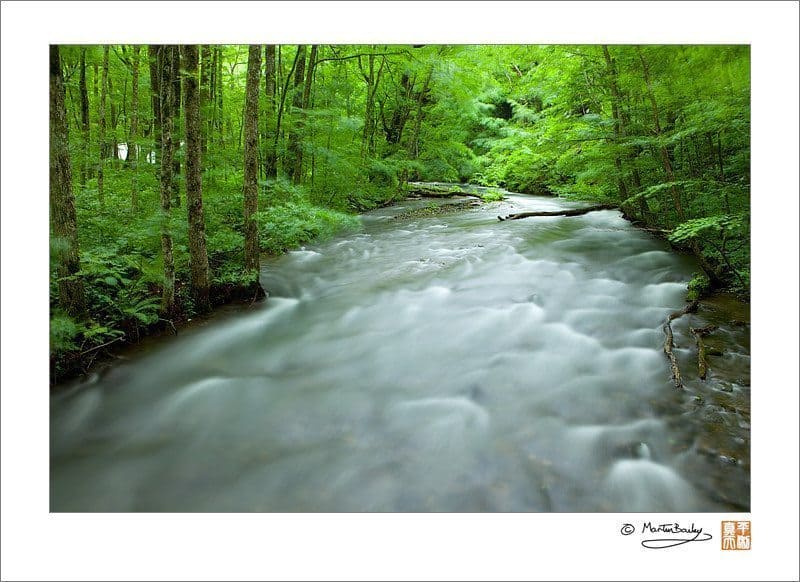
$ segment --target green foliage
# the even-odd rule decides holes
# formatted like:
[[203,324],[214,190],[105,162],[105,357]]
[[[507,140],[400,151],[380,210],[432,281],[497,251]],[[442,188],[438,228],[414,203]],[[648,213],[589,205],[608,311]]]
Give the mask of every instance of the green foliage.
[[491,202],[502,201],[505,196],[501,191],[497,190],[490,190],[480,194],[482,200],[486,202]]
[[694,301],[700,299],[708,294],[711,290],[711,283],[707,276],[701,273],[695,273],[693,277],[687,285],[687,301]]
[[257,214],[260,234],[260,246],[263,251],[275,254],[281,253],[313,240],[328,238],[340,231],[356,229],[360,223],[356,217],[343,213],[314,206],[302,197],[297,197],[278,206],[274,206]]
[[[276,108],[260,90],[259,159],[263,164],[271,147],[277,148],[277,179],[260,170],[258,219],[261,250],[274,254],[360,225],[354,214],[385,205],[404,195],[406,181],[421,180],[477,184],[539,195],[553,195],[619,204],[628,217],[670,233],[672,243],[693,249],[726,285],[745,294],[749,287],[750,59],[748,46],[608,46],[612,69],[601,46],[435,46],[320,45],[309,102],[301,111],[291,104],[295,91],[288,73],[297,48],[282,45],[277,85],[288,88],[278,132]],[[175,178],[183,206],[173,206],[166,221],[160,209],[159,166],[146,158],[154,150],[147,48],[141,48],[139,71],[138,134],[131,140],[142,149],[137,163],[103,159],[105,203],[100,205],[96,169],[100,156],[97,84],[103,47],[86,46],[90,141],[85,145],[80,127],[79,46],[65,46],[62,51],[81,265],[88,315],[81,322],[58,311],[57,267],[66,242],[51,239],[51,347],[56,355],[85,351],[118,337],[133,339],[157,325],[164,276],[160,234],[165,227],[173,239],[178,317],[189,317],[195,312],[191,296],[184,177],[185,146],[175,152],[182,169]],[[206,239],[214,302],[228,300],[255,283],[242,267],[244,254],[242,113],[244,109],[247,47],[241,44],[212,47],[220,61],[214,102],[206,103],[201,114],[207,136],[202,182]],[[129,133],[133,110],[131,98],[132,48],[116,45],[110,51],[106,150]],[[292,172],[291,152],[302,151],[303,163],[298,177]],[[176,118],[175,143],[185,141],[183,115]],[[387,55],[375,57],[371,86],[367,61],[356,54]],[[503,199],[499,190],[481,194],[485,202]],[[135,185],[136,209],[130,195]]]
[[684,242],[690,239],[705,237],[719,237],[728,234],[741,234],[746,226],[745,215],[730,216],[724,215],[712,216],[689,220],[679,225],[674,229],[669,238],[673,242]]
[[62,312],[57,311],[51,315],[50,324],[50,353],[53,354],[66,352],[74,350],[78,348],[78,340],[83,327],[72,318]]

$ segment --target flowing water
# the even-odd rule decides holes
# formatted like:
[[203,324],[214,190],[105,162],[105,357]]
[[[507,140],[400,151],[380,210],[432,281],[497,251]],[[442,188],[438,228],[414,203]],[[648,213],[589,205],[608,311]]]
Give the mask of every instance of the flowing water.
[[[676,348],[687,390],[677,392],[670,381],[661,325],[668,314],[685,306],[686,282],[698,268],[694,261],[625,222],[617,211],[499,222],[495,216],[521,210],[551,210],[580,204],[550,198],[513,195],[506,201],[416,219],[409,210],[429,203],[422,200],[365,214],[362,231],[285,255],[262,265],[262,281],[270,296],[267,301],[219,315],[168,340],[145,342],[128,360],[58,392],[51,398],[51,507],[52,511],[739,511],[749,509],[749,328],[746,306],[724,297],[704,303],[698,313],[674,321]],[[697,378],[696,350],[688,326],[720,325],[705,341],[720,352],[710,358],[711,375],[706,383]]]

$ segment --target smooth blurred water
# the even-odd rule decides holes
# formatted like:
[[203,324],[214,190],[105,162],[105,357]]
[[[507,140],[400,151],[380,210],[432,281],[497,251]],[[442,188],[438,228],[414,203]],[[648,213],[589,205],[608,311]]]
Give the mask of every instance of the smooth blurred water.
[[[51,399],[51,510],[58,511],[725,511],[749,508],[749,327],[726,324],[741,304],[707,304],[699,314],[674,322],[677,351],[688,386],[684,393],[673,390],[664,353],[661,325],[667,314],[684,306],[686,282],[698,268],[692,259],[669,251],[665,244],[630,226],[616,211],[500,222],[495,215],[528,209],[549,210],[577,204],[543,197],[514,195],[507,201],[424,219],[392,220],[417,202],[365,214],[363,231],[287,254],[262,266],[262,281],[271,298],[234,314],[217,317],[170,340],[147,343],[130,360],[84,382],[60,391]],[[724,354],[711,360],[711,377],[705,384],[696,378],[696,354],[688,325],[723,324],[708,342],[718,341]]]

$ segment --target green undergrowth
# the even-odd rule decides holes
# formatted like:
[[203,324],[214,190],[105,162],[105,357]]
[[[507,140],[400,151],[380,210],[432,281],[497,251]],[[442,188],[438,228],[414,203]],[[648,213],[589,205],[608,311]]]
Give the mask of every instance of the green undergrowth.
[[[132,212],[128,195],[130,188],[129,174],[111,169],[106,174],[106,206],[101,209],[91,190],[94,184],[91,180],[84,196],[78,196],[78,210],[81,271],[75,276],[82,279],[86,293],[86,316],[73,318],[57,308],[55,299],[58,295],[55,263],[51,260],[51,294],[50,345],[51,381],[55,383],[84,372],[112,347],[139,341],[144,336],[174,328],[200,314],[191,296],[186,210],[184,205],[173,209],[168,225],[172,234],[175,265],[175,311],[170,320],[163,319],[159,312],[163,281],[163,269],[160,234],[162,225],[156,182],[143,172],[139,177],[138,209]],[[231,176],[225,179],[208,180],[204,193],[207,250],[211,275],[211,304],[218,305],[239,300],[253,300],[256,281],[243,270],[243,232],[241,176]],[[282,181],[262,183],[259,205],[263,210],[257,214],[261,250],[266,254],[276,255],[310,242],[328,239],[339,233],[360,228],[360,220],[356,215],[315,205],[304,188]],[[56,256],[60,240],[51,238],[51,258]]]

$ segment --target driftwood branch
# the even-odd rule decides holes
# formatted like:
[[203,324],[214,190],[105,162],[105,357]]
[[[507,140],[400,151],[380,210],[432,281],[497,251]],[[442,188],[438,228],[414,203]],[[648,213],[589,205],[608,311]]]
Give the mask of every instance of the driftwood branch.
[[690,327],[690,331],[694,335],[698,351],[698,367],[699,377],[703,380],[705,380],[707,375],[708,367],[706,355],[706,347],[703,338],[707,335],[714,331],[717,327],[713,325],[710,325],[702,328],[696,328]]
[[80,353],[79,356],[82,356],[100,349],[103,348],[123,339],[124,339],[124,335],[116,338],[97,346],[95,346]]
[[674,345],[674,338],[671,326],[672,321],[688,313],[693,313],[697,311],[699,305],[698,301],[694,301],[681,310],[671,313],[666,320],[662,327],[665,337],[663,349],[670,363],[671,375],[675,388],[678,389],[683,389],[682,379],[676,358],[673,351]]
[[510,214],[504,217],[498,216],[498,220],[502,221],[507,220],[515,220],[532,217],[574,216],[582,215],[591,212],[603,210],[610,210],[618,208],[613,205],[597,205],[589,207],[577,209],[553,211],[533,211]]

